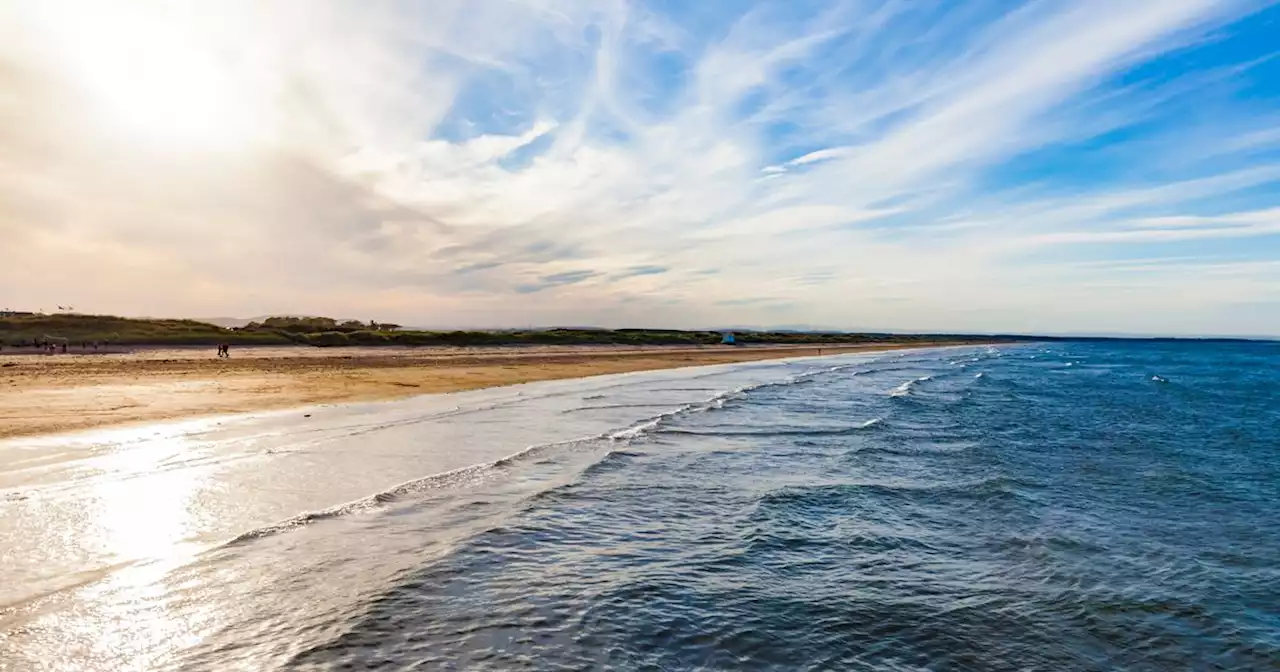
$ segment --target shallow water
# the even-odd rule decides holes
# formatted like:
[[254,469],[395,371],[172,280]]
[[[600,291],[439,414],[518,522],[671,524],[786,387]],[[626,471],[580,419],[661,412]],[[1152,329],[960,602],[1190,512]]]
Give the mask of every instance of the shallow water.
[[621,375],[355,406],[343,406],[0,444],[0,669],[726,669],[1280,669],[1280,346],[1267,344],[1064,343],[886,353]]

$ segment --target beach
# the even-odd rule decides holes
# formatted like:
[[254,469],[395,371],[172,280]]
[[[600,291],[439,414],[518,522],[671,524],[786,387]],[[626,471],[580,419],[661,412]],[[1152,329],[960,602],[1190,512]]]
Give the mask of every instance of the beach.
[[[1128,669],[1276,669],[1277,601],[1269,568],[1280,549],[1274,428],[1280,418],[1272,344],[1078,342],[918,349],[689,367],[528,383],[368,403],[348,403],[0,441],[0,662],[0,669],[66,671],[106,669],[200,670],[609,668],[614,669],[899,669],[908,660],[969,669]],[[172,355],[138,353],[133,362],[173,360]]]
[[386,400],[422,394],[452,392],[539,381],[704,365],[916,347],[928,344],[909,344],[866,344],[816,347],[791,345],[674,347],[558,346],[452,348],[448,347],[395,348],[387,347],[318,348],[302,346],[233,348],[229,359],[218,359],[214,348],[141,348],[122,354],[22,354],[9,350],[0,357],[0,438],[37,435],[102,427],[346,402]]

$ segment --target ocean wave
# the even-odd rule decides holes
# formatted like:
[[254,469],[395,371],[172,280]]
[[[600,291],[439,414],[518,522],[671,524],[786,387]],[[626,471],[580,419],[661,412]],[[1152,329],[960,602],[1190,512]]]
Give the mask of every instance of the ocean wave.
[[998,475],[977,480],[961,482],[881,481],[873,481],[802,486],[788,486],[767,492],[758,498],[758,503],[767,506],[825,506],[843,502],[852,497],[875,496],[909,497],[918,496],[944,496],[985,498],[991,496],[1018,496],[1020,490],[1037,488],[1040,484],[1003,475]]
[[889,393],[889,397],[900,397],[909,396],[914,388],[919,384],[933,380],[933,375],[926,375],[903,383]]
[[1063,533],[1059,533],[1039,531],[1027,534],[1021,534],[1013,533],[1006,537],[994,539],[988,543],[993,547],[1000,550],[1024,553],[1039,554],[1047,552],[1100,553],[1107,550],[1104,546],[1092,542],[1087,539]]
[[676,412],[649,419],[643,422],[621,430],[610,433],[607,437],[613,440],[634,440],[659,427],[664,420],[674,416]]
[[[802,376],[814,376],[840,372],[864,366],[861,362],[856,364],[849,364],[835,365],[818,369],[800,374]],[[859,375],[870,370],[856,372],[854,375]]]
[[974,450],[979,444],[972,442],[961,441],[957,442],[914,442],[898,445],[877,445],[861,446],[847,452],[846,455],[855,456],[873,454],[881,454],[907,456],[927,456],[960,455]]
[[563,441],[532,445],[521,450],[493,461],[471,465],[406,481],[377,493],[323,510],[302,513],[282,521],[245,532],[227,541],[223,546],[232,546],[299,528],[315,522],[372,511],[397,502],[410,495],[475,484],[517,463],[537,456],[552,449],[595,442],[608,437],[602,434]]
[[[705,400],[683,404],[674,409],[640,421],[634,425],[606,434],[610,439],[633,439],[644,435],[676,417],[720,409],[732,401],[743,398],[753,392],[772,388],[791,387],[808,383],[814,376],[846,369],[853,365],[843,365],[814,371],[809,371],[778,381],[751,384],[720,392]],[[575,412],[597,408],[652,407],[669,406],[673,404],[621,404],[608,406],[584,407],[566,412]],[[689,390],[697,388],[683,388]]]
[[827,428],[791,429],[767,430],[731,430],[713,431],[693,430],[674,428],[662,429],[660,433],[667,434],[694,436],[721,437],[762,437],[809,436],[835,436],[851,434],[883,426],[885,419],[877,417],[860,424],[846,427]]
[[662,427],[664,423],[681,416],[720,409],[730,400],[754,389],[759,389],[759,384],[740,388],[719,394],[705,401],[685,404],[673,410],[640,421],[626,428],[607,433],[604,437],[614,440],[633,440],[638,439]]
[[[614,449],[607,452],[597,460],[589,465],[583,470],[580,478],[590,478],[607,472],[625,469],[635,460],[644,457],[645,453],[624,449]],[[532,497],[533,501],[562,500],[573,492],[572,484],[567,484],[539,492]]]
[[669,403],[654,402],[650,403],[634,403],[606,404],[582,406],[561,411],[560,414],[568,414],[604,410],[630,409],[643,408],[658,408],[671,406],[675,404]]
[[472,465],[407,481],[377,493],[321,511],[306,512],[276,523],[245,532],[229,540],[225,545],[232,546],[302,527],[319,521],[372,511],[396,502],[409,495],[474,484],[512,465],[558,448],[604,441],[615,442],[629,442],[641,439],[675,417],[718,409],[729,399],[769,385],[765,383],[745,386],[720,393],[705,401],[685,404],[676,409],[647,418],[625,428],[595,435],[530,446],[494,461]]
[[[394,503],[409,495],[477,483],[518,462],[553,449],[602,441],[631,443],[662,430],[667,423],[679,417],[722,409],[727,403],[763,389],[794,386],[804,384],[819,376],[858,368],[859,364],[844,364],[802,372],[783,380],[751,384],[721,392],[706,400],[683,404],[676,408],[641,420],[627,427],[591,436],[580,437],[564,441],[533,445],[494,461],[472,465],[407,481],[380,492],[323,510],[302,513],[280,522],[245,532],[229,540],[226,545],[234,545],[299,528],[319,521],[369,512]],[[861,425],[833,430],[798,430],[797,435],[839,434],[861,431],[878,426],[884,419],[875,418]],[[471,413],[480,408],[456,408],[430,415],[432,419]],[[659,407],[665,404],[616,404],[571,410],[589,410],[594,408]],[[415,418],[394,424],[413,424],[423,419]],[[853,375],[878,372],[874,370],[860,370]],[[925,376],[912,382],[928,381],[932,376]],[[582,399],[603,398],[602,394]]]
[[[812,554],[817,558],[830,549],[833,539],[793,529],[788,526],[779,526],[775,531],[764,525],[745,537],[743,551],[748,556],[757,556],[761,554]],[[836,538],[839,545],[848,548],[857,548],[859,552],[868,554],[909,551],[918,552],[929,552],[934,548],[924,540],[907,534],[896,534],[886,531],[870,531]]]

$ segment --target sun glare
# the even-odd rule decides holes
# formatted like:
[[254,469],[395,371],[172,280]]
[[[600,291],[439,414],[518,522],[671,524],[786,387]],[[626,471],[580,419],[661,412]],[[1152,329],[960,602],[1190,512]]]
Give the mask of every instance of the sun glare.
[[252,141],[254,134],[248,98],[226,58],[196,26],[188,25],[162,13],[136,14],[114,11],[91,17],[81,15],[70,21],[64,17],[52,26],[59,38],[59,49],[74,81],[89,95],[96,120],[133,141],[171,148],[231,149]]

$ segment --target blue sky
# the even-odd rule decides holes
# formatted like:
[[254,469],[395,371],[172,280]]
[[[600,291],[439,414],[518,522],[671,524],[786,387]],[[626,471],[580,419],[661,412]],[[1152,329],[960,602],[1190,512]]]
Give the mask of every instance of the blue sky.
[[305,312],[451,326],[590,324],[609,326],[811,325],[842,328],[977,331],[1280,335],[1280,6],[1270,2],[1189,0],[619,2],[558,0],[224,3],[138,2],[104,16],[98,3],[48,1],[0,10],[0,73],[9,92],[0,121],[0,272],[11,307],[65,306],[133,314],[232,315]]

